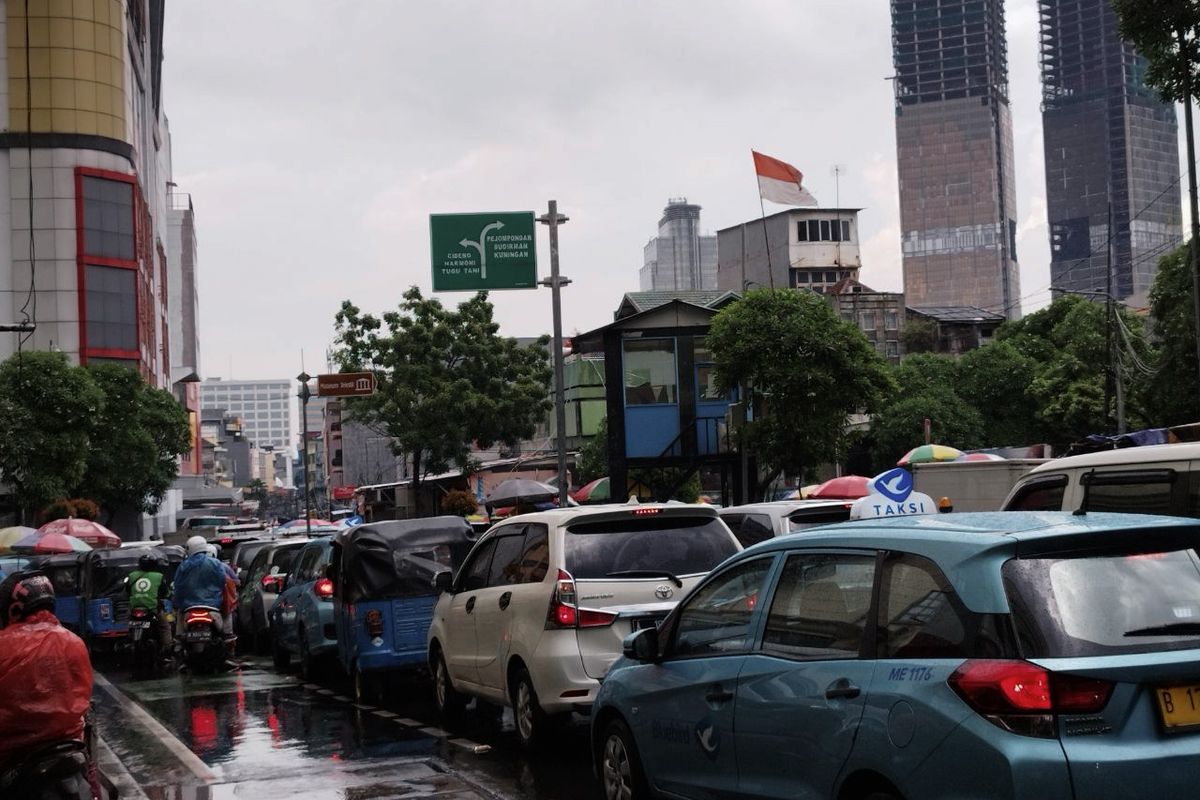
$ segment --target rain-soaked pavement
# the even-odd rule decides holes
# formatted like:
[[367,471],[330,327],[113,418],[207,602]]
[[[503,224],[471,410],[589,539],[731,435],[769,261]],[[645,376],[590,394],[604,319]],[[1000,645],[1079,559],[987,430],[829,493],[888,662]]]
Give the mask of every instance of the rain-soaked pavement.
[[429,684],[415,679],[379,705],[358,705],[349,697],[345,681],[332,669],[315,684],[272,670],[269,658],[243,658],[238,669],[214,676],[193,676],[171,673],[140,679],[113,665],[97,664],[96,724],[103,742],[104,769],[123,786],[121,800],[213,800],[289,798],[355,800],[432,797],[448,799],[511,798],[546,800],[593,800],[602,796],[590,769],[587,726],[580,717],[549,750],[526,756],[518,747],[509,715],[467,713],[452,725],[442,721],[432,705]]

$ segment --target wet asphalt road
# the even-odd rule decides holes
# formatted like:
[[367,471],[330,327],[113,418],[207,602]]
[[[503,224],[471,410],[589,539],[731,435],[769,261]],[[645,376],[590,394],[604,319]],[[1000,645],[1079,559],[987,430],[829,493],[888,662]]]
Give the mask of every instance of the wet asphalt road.
[[137,678],[118,664],[97,663],[96,725],[102,739],[115,757],[104,770],[137,786],[148,800],[223,800],[227,798],[327,798],[341,800],[380,800],[393,797],[502,798],[549,800],[599,800],[603,795],[591,772],[586,721],[578,716],[550,748],[531,755],[519,750],[510,712],[478,714],[469,709],[459,720],[443,721],[434,709],[428,680],[410,680],[395,688],[379,705],[354,704],[347,681],[333,667],[309,684],[294,675],[275,673],[268,658],[248,657],[235,670],[208,677],[172,673]]

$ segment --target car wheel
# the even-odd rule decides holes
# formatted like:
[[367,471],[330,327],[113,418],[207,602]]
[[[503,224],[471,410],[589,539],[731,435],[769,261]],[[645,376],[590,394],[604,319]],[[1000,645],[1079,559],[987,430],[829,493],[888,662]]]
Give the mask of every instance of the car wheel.
[[434,685],[435,703],[438,711],[445,716],[451,716],[461,712],[465,703],[465,699],[453,686],[443,654],[440,649],[435,651],[432,675]]
[[356,661],[352,669],[352,678],[355,701],[360,704],[370,704],[376,702],[379,698],[380,693],[378,680],[375,676],[367,675],[360,670]]
[[285,672],[289,669],[291,661],[291,653],[283,647],[277,642],[275,642],[272,649],[272,658],[275,669],[280,672]]
[[521,746],[528,749],[535,748],[548,738],[549,728],[553,727],[558,718],[549,715],[542,709],[527,669],[521,667],[513,677],[510,691],[512,700],[514,721]]
[[605,726],[600,757],[600,775],[606,800],[639,800],[649,797],[649,791],[632,736],[628,727],[622,720],[614,719]]

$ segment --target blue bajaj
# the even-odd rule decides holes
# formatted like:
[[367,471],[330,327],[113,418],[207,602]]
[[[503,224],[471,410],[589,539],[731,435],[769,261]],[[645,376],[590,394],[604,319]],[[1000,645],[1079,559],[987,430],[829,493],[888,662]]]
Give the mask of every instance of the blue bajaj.
[[85,557],[78,553],[67,553],[58,555],[48,556],[36,563],[37,567],[51,580],[55,593],[55,615],[63,626],[77,634],[81,631],[82,614],[80,591],[81,560]]
[[129,601],[125,578],[137,568],[139,559],[146,551],[140,548],[120,548],[108,550],[95,550],[79,556],[80,572],[80,588],[81,636],[92,651],[112,650],[127,636],[129,617]]
[[475,541],[471,526],[461,517],[444,516],[432,518],[371,523],[343,531],[334,538],[328,574],[333,581],[334,620],[337,644],[337,658],[354,683],[355,695],[360,700],[380,692],[383,677],[389,672],[422,668],[428,659],[426,639],[438,593],[433,584],[438,573],[457,570]]

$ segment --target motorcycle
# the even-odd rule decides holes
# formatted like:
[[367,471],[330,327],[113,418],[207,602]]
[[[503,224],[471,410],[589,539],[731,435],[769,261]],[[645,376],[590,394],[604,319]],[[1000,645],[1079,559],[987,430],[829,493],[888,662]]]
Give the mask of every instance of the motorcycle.
[[183,631],[179,638],[185,662],[191,671],[198,673],[215,671],[222,665],[230,654],[235,639],[226,639],[221,628],[221,616],[218,609],[204,606],[188,607],[184,612]]
[[157,665],[160,645],[157,639],[157,620],[154,614],[146,609],[136,608],[131,610],[128,628],[134,668],[151,672]]
[[94,800],[93,786],[89,781],[90,764],[86,744],[79,740],[66,740],[51,743],[38,748],[30,753],[17,764],[0,774],[0,796],[36,800]]

